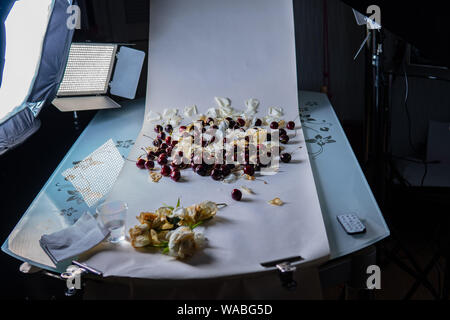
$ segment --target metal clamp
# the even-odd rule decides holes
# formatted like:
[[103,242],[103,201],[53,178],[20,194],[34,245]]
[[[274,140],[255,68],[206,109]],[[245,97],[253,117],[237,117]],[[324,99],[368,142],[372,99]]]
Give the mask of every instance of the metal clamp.
[[103,276],[102,272],[99,271],[82,263],[76,261],[72,261],[72,265],[68,266],[65,272],[61,273],[60,277],[66,280],[67,288],[65,294],[67,296],[74,296],[77,292],[77,290],[81,290],[82,286],[81,278],[83,274],[87,274],[88,273],[93,274],[99,276]]
[[277,268],[279,277],[281,282],[281,285],[288,290],[295,290],[297,286],[297,282],[294,279],[295,272],[297,268],[291,264],[303,260],[303,258],[299,256],[264,263],[260,264],[266,268],[270,268],[275,267]]
[[276,265],[283,288],[284,287],[289,290],[293,290],[297,287],[297,283],[294,279],[294,275],[297,267],[293,266],[290,262],[283,262],[285,263],[278,264]]

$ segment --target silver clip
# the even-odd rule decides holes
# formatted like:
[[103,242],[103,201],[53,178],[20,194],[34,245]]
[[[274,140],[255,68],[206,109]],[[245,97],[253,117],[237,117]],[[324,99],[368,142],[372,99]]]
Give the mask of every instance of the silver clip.
[[297,283],[294,279],[294,275],[296,270],[296,267],[292,263],[298,262],[304,259],[299,256],[292,257],[280,260],[262,263],[261,265],[266,268],[275,267],[277,268],[280,279],[282,286],[289,290],[293,290],[297,287]]

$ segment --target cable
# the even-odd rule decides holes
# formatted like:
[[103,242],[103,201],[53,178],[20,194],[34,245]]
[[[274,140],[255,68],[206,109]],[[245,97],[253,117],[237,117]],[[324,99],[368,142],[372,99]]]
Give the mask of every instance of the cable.
[[[409,91],[409,85],[408,76],[406,71],[406,67],[404,64],[405,89],[405,97],[404,102],[407,119],[408,125],[408,138],[409,144],[411,148],[416,155],[420,154],[415,147],[413,142],[412,135],[412,122],[410,113],[408,105]],[[428,162],[424,159],[423,158],[422,162],[424,166],[424,173],[422,177],[420,187],[423,188],[426,177],[428,173]]]

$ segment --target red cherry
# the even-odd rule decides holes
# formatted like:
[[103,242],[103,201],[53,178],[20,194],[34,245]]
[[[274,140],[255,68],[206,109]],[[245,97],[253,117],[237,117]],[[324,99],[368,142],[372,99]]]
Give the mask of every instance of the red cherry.
[[237,123],[238,123],[240,127],[244,127],[245,125],[245,120],[241,118],[239,118],[237,119]]
[[167,154],[163,153],[164,154],[160,154],[157,161],[159,165],[163,165],[167,164],[168,160]]
[[164,132],[160,132],[157,137],[157,138],[161,140],[165,140],[166,138],[166,134]]
[[170,134],[173,132],[173,128],[172,125],[168,124],[167,124],[165,128],[165,131]]
[[176,182],[178,182],[180,180],[181,176],[180,171],[179,171],[175,169],[173,169],[170,175],[171,179]]
[[241,201],[242,197],[242,192],[240,190],[236,189],[234,189],[231,194],[232,198],[237,201]]
[[289,141],[289,136],[287,135],[284,135],[280,136],[280,142],[283,144],[287,144]]
[[244,168],[244,173],[250,176],[253,176],[255,174],[255,170],[253,165],[246,165]]
[[212,169],[211,176],[212,178],[217,181],[222,179],[223,175],[222,176],[222,171],[219,169],[214,169],[213,171]]
[[155,165],[154,166],[154,161],[150,160],[149,160],[145,162],[145,167],[148,171],[149,170],[153,169]]
[[166,177],[170,175],[171,174],[171,170],[169,166],[165,165],[163,165],[161,169],[161,175],[166,176]]
[[158,133],[163,132],[163,127],[160,125],[156,125],[154,129],[155,132]]
[[139,158],[136,163],[136,166],[140,169],[145,169],[145,165],[146,161],[144,159],[140,158]]
[[167,136],[165,140],[166,144],[171,145],[172,139],[172,137],[171,136]]
[[274,130],[278,129],[279,125],[278,122],[274,122],[276,121],[272,122],[270,125],[270,128]]
[[293,121],[289,121],[286,126],[286,128],[290,130],[294,130],[296,125],[295,126],[295,122]]
[[285,154],[281,154],[280,158],[282,162],[287,163],[289,163],[291,160],[291,155],[288,153],[283,153]]
[[187,127],[185,126],[181,126],[180,125],[179,130],[180,133],[186,131],[187,129]]

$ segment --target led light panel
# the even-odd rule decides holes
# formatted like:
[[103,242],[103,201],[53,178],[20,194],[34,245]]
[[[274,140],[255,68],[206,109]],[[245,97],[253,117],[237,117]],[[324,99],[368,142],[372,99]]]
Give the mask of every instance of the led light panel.
[[105,94],[107,92],[113,66],[117,45],[107,44],[90,44],[72,43],[63,79],[60,85],[57,95],[62,96]]

